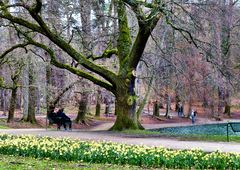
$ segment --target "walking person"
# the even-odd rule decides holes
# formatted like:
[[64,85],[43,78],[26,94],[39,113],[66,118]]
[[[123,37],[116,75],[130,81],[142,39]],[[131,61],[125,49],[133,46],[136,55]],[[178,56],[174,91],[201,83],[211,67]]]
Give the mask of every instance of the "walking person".
[[178,104],[178,117],[182,117],[183,115],[183,107],[181,103],[179,101]]
[[196,118],[196,114],[197,112],[192,109],[190,116],[191,121],[192,119],[192,124],[195,124]]

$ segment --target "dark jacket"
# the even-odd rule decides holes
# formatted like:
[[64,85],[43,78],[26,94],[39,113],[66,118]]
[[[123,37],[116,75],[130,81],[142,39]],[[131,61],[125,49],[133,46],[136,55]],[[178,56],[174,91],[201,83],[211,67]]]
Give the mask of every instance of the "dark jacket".
[[66,120],[70,121],[70,119],[64,112],[58,111],[56,115],[58,116],[56,117],[60,117],[64,120]]

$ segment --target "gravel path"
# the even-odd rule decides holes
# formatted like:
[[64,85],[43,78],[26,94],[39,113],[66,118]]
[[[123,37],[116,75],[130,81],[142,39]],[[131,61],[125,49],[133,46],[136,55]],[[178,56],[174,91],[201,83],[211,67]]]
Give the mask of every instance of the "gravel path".
[[[105,141],[109,141],[117,143],[121,143],[139,145],[155,146],[168,148],[175,149],[199,149],[203,150],[207,152],[217,151],[218,150],[222,152],[235,152],[240,153],[240,143],[228,142],[230,143],[224,142],[215,142],[193,141],[180,141],[175,139],[171,139],[160,137],[135,137],[131,137],[124,135],[120,135],[112,132],[104,131],[102,129],[107,129],[112,126],[112,123],[106,123],[101,125],[90,130],[58,131],[50,129],[1,129],[0,133],[9,134],[20,135],[25,134],[41,136],[62,137],[67,137],[77,139],[86,140]],[[164,125],[157,125],[143,125],[147,128],[158,128]],[[178,124],[174,124],[175,126]]]

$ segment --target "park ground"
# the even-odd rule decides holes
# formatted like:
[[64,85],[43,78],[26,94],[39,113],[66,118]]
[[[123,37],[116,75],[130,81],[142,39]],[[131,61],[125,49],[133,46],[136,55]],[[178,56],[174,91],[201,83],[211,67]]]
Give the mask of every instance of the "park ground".
[[[145,128],[150,129],[160,128],[165,127],[186,126],[191,125],[191,121],[186,114],[184,118],[179,118],[176,111],[172,110],[170,112],[170,118],[164,118],[165,109],[160,109],[160,117],[156,117],[152,116],[152,110],[153,106],[151,106],[149,111],[146,106],[143,112],[140,119],[141,123],[145,125]],[[8,128],[19,129],[26,128],[24,129],[31,128],[57,128],[54,125],[50,127],[46,125],[46,115],[44,114],[47,110],[41,110],[40,114],[36,114],[37,123],[33,124],[26,122],[21,121],[22,115],[20,110],[16,110],[15,115],[15,121],[10,123],[6,123],[7,116],[2,114],[4,113],[0,110],[0,128]],[[196,122],[199,125],[203,124],[218,123],[222,123],[232,121],[240,121],[240,101],[235,101],[232,110],[231,117],[225,114],[220,115],[221,119],[220,121],[213,118],[209,112],[209,110],[205,110],[201,107],[201,103],[196,103],[193,108],[198,111]],[[106,130],[111,127],[111,125],[115,120],[116,116],[112,113],[108,116],[104,114],[104,104],[101,108],[101,117],[96,117],[92,114],[93,115],[87,114],[87,124],[79,123],[73,123],[73,128],[81,130]],[[65,112],[73,121],[76,117],[77,111],[78,111],[76,107],[70,107],[66,107]],[[90,112],[94,113],[95,106],[91,104]],[[175,104],[172,104],[171,108],[175,108]]]
[[[150,134],[124,133],[111,132],[107,130],[113,125],[115,118],[114,114],[107,116],[103,114],[100,118],[95,118],[92,116],[88,116],[88,124],[79,124],[73,123],[73,131],[65,131],[63,130],[57,131],[55,126],[46,126],[46,116],[41,114],[36,116],[37,118],[37,124],[33,125],[29,123],[25,123],[20,121],[21,115],[19,114],[20,110],[16,115],[16,121],[7,125],[5,116],[1,116],[0,126],[4,128],[1,129],[1,133],[20,135],[26,134],[42,136],[62,137],[66,137],[83,140],[108,141],[119,143],[131,144],[138,145],[145,145],[157,147],[164,147],[174,149],[199,149],[203,150],[207,152],[217,151],[218,150],[224,152],[236,152],[240,153],[240,143],[236,142],[227,142],[195,141],[185,139],[181,138],[164,136],[154,134]],[[171,115],[171,119],[167,119],[162,116],[158,118],[154,117],[146,112],[141,116],[141,122],[146,129],[155,129],[167,127],[176,127],[187,126],[191,125],[191,120],[188,118],[179,118],[176,112],[172,111],[170,115]],[[217,123],[232,122],[240,121],[240,113],[235,109],[231,117],[223,116],[221,121],[217,121],[204,114],[200,113],[197,118],[196,125]],[[73,114],[69,111],[68,111],[72,119],[74,119],[75,114]],[[162,109],[161,112],[165,112]]]

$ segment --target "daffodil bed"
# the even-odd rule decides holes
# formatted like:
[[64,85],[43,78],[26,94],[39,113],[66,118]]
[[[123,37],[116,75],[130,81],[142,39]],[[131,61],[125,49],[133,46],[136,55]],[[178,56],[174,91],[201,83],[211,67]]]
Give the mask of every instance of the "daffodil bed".
[[218,152],[208,153],[198,150],[170,150],[165,148],[141,146],[118,144],[107,142],[82,141],[65,138],[61,139],[46,137],[22,136],[4,135],[0,135],[0,154],[27,156],[38,158],[46,158],[69,161],[79,161],[97,163],[122,164],[127,164],[148,167],[177,168],[188,168],[204,169],[208,168],[215,169],[240,169],[240,155],[231,153],[222,153]]

